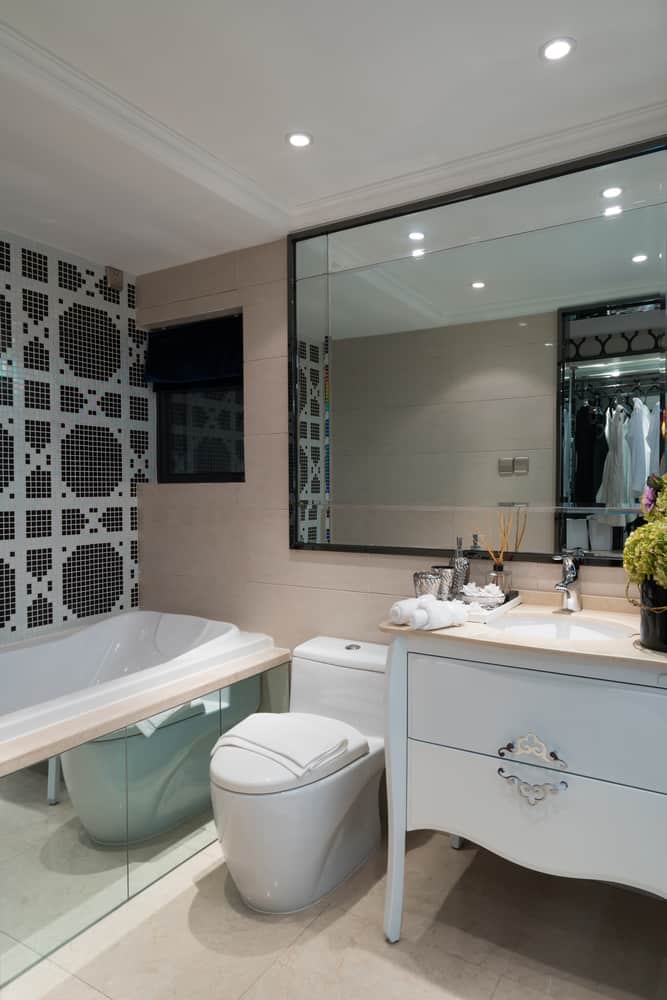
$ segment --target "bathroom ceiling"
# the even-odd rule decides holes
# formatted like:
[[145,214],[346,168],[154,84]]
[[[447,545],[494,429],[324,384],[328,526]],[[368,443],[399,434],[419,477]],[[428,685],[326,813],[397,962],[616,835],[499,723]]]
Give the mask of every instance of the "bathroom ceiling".
[[[401,0],[340,0],[336,3],[197,0],[185,5],[175,0],[117,0],[112,6],[81,0],[0,0],[0,126],[4,140],[1,178],[2,226],[69,250],[139,272],[276,238],[289,230],[409,200],[667,132],[666,7],[662,0],[563,0],[557,5],[541,0],[472,0],[456,5],[424,0],[416,7]],[[563,63],[547,64],[537,56],[540,44],[561,34],[576,38],[578,47]],[[315,137],[311,148],[296,151],[285,142],[286,132],[304,129]]]

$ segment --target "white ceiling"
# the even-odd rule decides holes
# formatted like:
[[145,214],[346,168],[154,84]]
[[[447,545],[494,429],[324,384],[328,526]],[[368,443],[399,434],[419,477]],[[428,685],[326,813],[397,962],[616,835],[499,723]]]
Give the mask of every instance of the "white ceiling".
[[[667,286],[667,207],[663,204],[628,210],[616,218],[585,220],[431,252],[416,260],[410,256],[335,272],[328,277],[315,275],[297,282],[297,321],[301,338],[320,341],[327,333],[335,339],[380,335],[515,317],[520,318],[557,309],[664,292]],[[640,252],[648,257],[644,263],[634,263],[631,258]],[[349,231],[347,250],[353,251],[355,231]],[[471,288],[474,280],[483,280],[486,286],[479,290]],[[371,239],[363,233],[360,242],[367,248]]]
[[[116,0],[112,5],[79,0],[0,0],[0,123],[3,151],[0,172],[1,226],[96,259],[139,272],[275,238],[291,229],[388,205],[667,132],[667,61],[664,57],[667,11],[665,0],[559,0],[470,0],[457,4],[423,0],[416,6],[401,0],[280,0],[190,0]],[[540,43],[561,33],[577,38],[577,50],[564,64],[547,65],[536,56]],[[315,135],[313,148],[297,152],[284,143],[285,132],[304,128]]]

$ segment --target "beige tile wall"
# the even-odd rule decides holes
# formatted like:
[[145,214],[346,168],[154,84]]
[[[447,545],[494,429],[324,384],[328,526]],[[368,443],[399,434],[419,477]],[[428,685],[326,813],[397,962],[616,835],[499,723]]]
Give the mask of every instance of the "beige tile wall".
[[[453,547],[459,534],[469,539],[471,531],[486,530],[487,516],[467,518],[458,510],[427,517],[415,510],[389,511],[385,507],[465,507],[471,503],[523,502],[542,508],[553,505],[554,479],[556,356],[552,345],[557,341],[555,312],[505,319],[333,341],[331,351],[332,539],[340,544],[388,544],[433,548]],[[532,512],[523,551],[545,551],[553,546],[554,516]],[[503,477],[498,475],[498,458],[525,455],[531,464],[527,475]],[[348,505],[371,507],[364,519]]]
[[[139,517],[141,603],[144,608],[203,615],[233,621],[242,627],[271,633],[280,644],[290,646],[319,633],[383,642],[377,626],[395,597],[410,594],[412,570],[427,567],[432,560],[363,554],[290,551],[288,541],[288,488],[286,254],[283,241],[139,277],[137,284],[139,324],[154,325],[210,315],[241,307],[244,313],[246,422],[246,483],[240,484],[147,485],[140,488]],[[622,595],[625,586],[621,569],[583,569],[583,593]],[[549,590],[559,576],[558,566],[525,563],[515,565],[516,583],[523,588]]]

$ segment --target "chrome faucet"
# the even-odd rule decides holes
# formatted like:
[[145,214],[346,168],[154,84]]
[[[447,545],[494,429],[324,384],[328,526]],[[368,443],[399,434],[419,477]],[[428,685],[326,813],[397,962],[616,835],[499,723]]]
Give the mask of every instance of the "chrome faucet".
[[571,551],[565,551],[560,555],[554,556],[554,560],[562,563],[563,572],[561,581],[555,584],[555,590],[561,593],[562,599],[561,611],[565,613],[578,612],[582,610],[581,591],[581,585],[579,577],[579,567],[584,555],[583,550],[578,548]]

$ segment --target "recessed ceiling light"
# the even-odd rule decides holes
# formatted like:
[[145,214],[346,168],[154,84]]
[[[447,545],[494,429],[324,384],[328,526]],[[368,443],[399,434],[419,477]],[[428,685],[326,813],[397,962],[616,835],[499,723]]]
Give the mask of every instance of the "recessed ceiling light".
[[541,46],[540,50],[540,54],[546,61],[557,61],[561,60],[570,54],[576,45],[575,39],[564,37],[559,38],[553,39]]
[[287,134],[287,142],[294,147],[301,148],[311,145],[313,141],[312,136],[304,132],[295,132]]
[[622,188],[618,186],[612,186],[607,188],[602,191],[602,197],[609,199],[613,199],[619,197],[622,193]]
[[409,233],[409,239],[413,241],[420,241],[424,239],[424,233],[419,231],[413,231]]
[[545,348],[548,348],[553,347],[553,342],[545,342],[544,344]]
[[474,281],[472,284],[472,288],[477,290],[482,289],[485,287],[485,283],[481,281]]
[[646,262],[648,258],[646,254],[637,254],[632,257],[632,263],[641,263]]
[[527,322],[523,321],[519,321],[518,326],[521,327],[527,327]]
[[417,248],[412,251],[412,256],[415,257],[421,257],[425,254],[425,250],[422,248]]
[[612,217],[621,214],[623,210],[621,205],[613,205],[608,207],[604,211],[604,215],[607,217]]

